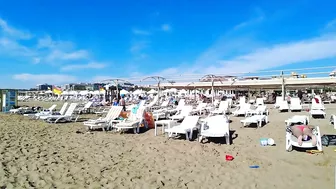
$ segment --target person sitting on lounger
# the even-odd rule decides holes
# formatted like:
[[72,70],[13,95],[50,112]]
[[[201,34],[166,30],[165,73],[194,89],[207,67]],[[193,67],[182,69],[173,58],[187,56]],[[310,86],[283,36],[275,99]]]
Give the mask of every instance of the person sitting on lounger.
[[291,127],[292,132],[294,136],[296,136],[298,140],[298,144],[301,146],[303,142],[303,139],[307,140],[311,139],[312,141],[312,145],[315,146],[317,141],[316,138],[316,137],[312,132],[313,126],[305,125],[295,125]]

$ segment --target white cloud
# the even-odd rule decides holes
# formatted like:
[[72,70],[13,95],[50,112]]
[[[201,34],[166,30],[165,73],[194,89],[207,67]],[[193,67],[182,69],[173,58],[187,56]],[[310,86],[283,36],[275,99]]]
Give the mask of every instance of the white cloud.
[[130,48],[130,52],[133,53],[141,53],[142,55],[141,51],[145,49],[149,46],[149,42],[147,41],[138,41],[134,42]]
[[102,69],[108,66],[106,65],[108,64],[103,63],[93,62],[86,64],[75,64],[63,66],[61,69],[61,71],[73,71],[85,69]]
[[171,31],[171,26],[168,24],[164,24],[162,25],[161,26],[161,30],[166,32]]
[[23,45],[22,45],[15,40],[6,37],[2,37],[1,39],[0,37],[0,54],[4,56],[12,56],[20,58],[25,57],[29,57],[37,55],[35,54],[37,53],[33,50]]
[[[193,64],[185,65],[182,64],[152,73],[142,74],[145,75],[159,75],[171,80],[174,80],[178,82],[191,81],[201,77],[206,74],[225,75],[236,75],[249,72],[258,75],[257,71],[269,69],[297,63],[316,61],[325,59],[336,58],[336,33],[323,33],[319,36],[303,40],[286,42],[274,44],[268,44],[261,41],[255,40],[248,35],[250,27],[263,20],[255,19],[259,22],[249,22],[244,24],[240,24],[234,27],[220,38],[200,55]],[[244,33],[237,34],[236,31],[244,28]]]
[[336,57],[336,48],[334,48],[336,45],[336,35],[331,36],[326,36],[309,39],[301,41],[297,41],[281,44],[274,45],[270,47],[257,49],[253,52],[235,57],[231,59],[224,60],[220,60],[220,65],[206,68],[207,73],[219,73],[226,74],[224,73],[243,72],[252,72],[260,70],[268,69],[301,62],[306,62]]
[[67,50],[69,51],[75,49],[75,44],[72,42],[71,41],[57,40],[52,39],[51,36],[47,35],[46,36],[39,38],[37,42],[37,48],[40,49],[58,49]]
[[5,35],[9,37],[12,37],[16,39],[31,39],[32,37],[32,36],[29,32],[16,29],[16,28],[9,26],[7,22],[1,18],[0,19],[0,27]]
[[[78,49],[73,42],[69,41],[61,40],[57,40],[53,39],[50,35],[46,35],[41,37],[31,38],[34,36],[22,30],[17,29],[8,25],[6,21],[0,18],[0,54],[4,57],[8,57],[25,60],[26,62],[34,64],[45,63],[57,65],[61,65],[64,63],[68,63],[71,61],[82,60],[93,61],[92,57],[88,51],[83,49]],[[22,43],[21,39],[31,39],[29,45],[26,43]]]
[[132,33],[136,35],[151,35],[151,32],[149,31],[138,29],[132,29]]
[[73,76],[69,75],[55,74],[37,74],[21,73],[23,74],[19,74],[13,75],[13,79],[16,80],[24,82],[28,82],[36,84],[39,83],[43,83],[52,81],[55,84],[62,84],[66,83],[73,82],[77,81],[77,78]]
[[331,29],[335,29],[336,27],[336,19],[332,19],[334,20],[329,21],[326,25],[325,29],[330,30]]
[[[168,68],[159,72],[160,75],[167,78],[181,82],[181,81],[192,80],[207,74],[224,75],[230,74],[236,75],[246,73],[256,73],[257,71],[269,69],[292,64],[319,60],[336,57],[336,34],[298,41],[296,41],[274,45],[269,47],[259,48],[249,53],[237,55],[231,58],[224,59],[220,58],[220,54],[210,54],[209,60],[217,60],[207,64],[209,65],[195,63],[194,65],[190,65],[189,68],[183,67]],[[215,59],[211,57],[215,55]],[[205,61],[204,57],[201,61]]]
[[63,52],[59,50],[53,50],[46,58],[46,60],[50,62],[53,62],[57,60],[66,60],[64,61],[71,60],[80,60],[89,58],[89,53],[85,50],[79,50],[71,52]]

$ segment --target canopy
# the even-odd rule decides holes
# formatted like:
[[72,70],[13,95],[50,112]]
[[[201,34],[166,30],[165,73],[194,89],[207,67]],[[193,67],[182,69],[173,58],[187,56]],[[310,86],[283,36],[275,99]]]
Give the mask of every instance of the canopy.
[[156,94],[158,92],[156,90],[152,89],[146,93],[151,94]]
[[130,94],[129,93],[127,90],[123,89],[120,91],[121,96],[122,95]]
[[137,90],[132,93],[136,95],[142,94],[145,92],[139,89],[137,89]]

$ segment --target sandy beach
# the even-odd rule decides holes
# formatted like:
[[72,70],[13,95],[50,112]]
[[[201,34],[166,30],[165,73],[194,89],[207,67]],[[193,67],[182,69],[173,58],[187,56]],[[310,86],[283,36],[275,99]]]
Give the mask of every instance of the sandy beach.
[[[214,142],[202,144],[197,141],[191,141],[168,139],[163,135],[155,136],[153,129],[141,134],[122,134],[99,131],[88,133],[82,123],[50,124],[37,120],[31,120],[25,117],[18,115],[0,114],[0,184],[9,188],[142,188],[146,189],[157,188],[184,188],[195,189],[199,188],[264,189],[274,188],[287,189],[313,188],[328,189],[334,187],[334,166],[336,162],[334,146],[324,147],[324,154],[311,154],[295,151],[289,152],[285,151],[285,127],[284,120],[295,114],[289,112],[279,113],[274,109],[270,109],[269,123],[262,128],[242,128],[239,121],[243,118],[230,116],[232,122],[230,126],[233,133],[233,145],[212,143]],[[330,113],[336,113],[335,105],[326,105],[328,115],[326,119],[312,119],[311,124],[320,126],[322,134],[336,134],[335,130],[329,124]],[[264,137],[275,139],[276,146],[263,147],[259,145],[259,139]],[[234,156],[234,161],[226,161],[225,154]],[[259,165],[259,169],[250,169],[249,165]],[[44,103],[44,107],[49,107],[51,103]],[[303,111],[299,114],[308,115],[308,112]]]

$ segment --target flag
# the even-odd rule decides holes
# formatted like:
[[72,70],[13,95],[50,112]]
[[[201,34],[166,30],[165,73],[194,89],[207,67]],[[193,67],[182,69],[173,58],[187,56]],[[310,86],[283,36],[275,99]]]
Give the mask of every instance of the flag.
[[58,95],[62,94],[62,89],[58,87],[54,86],[53,87],[53,92],[54,94],[58,94]]
[[100,86],[99,87],[99,91],[104,92],[105,91],[104,87]]

